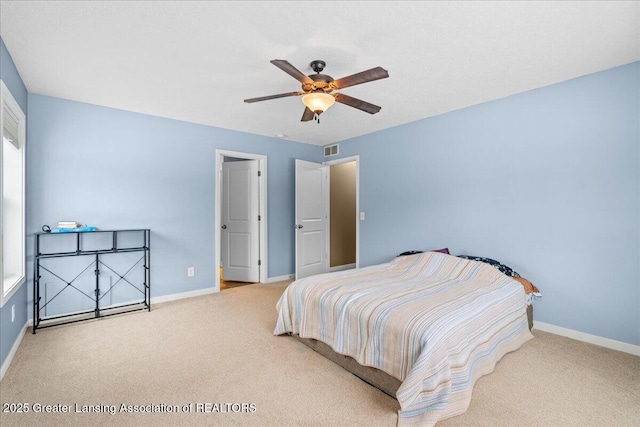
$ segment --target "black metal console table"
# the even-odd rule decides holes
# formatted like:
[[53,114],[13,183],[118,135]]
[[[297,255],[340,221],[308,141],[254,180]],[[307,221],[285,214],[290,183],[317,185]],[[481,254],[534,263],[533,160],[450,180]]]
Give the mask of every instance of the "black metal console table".
[[[85,232],[46,233],[42,232],[35,233],[33,297],[33,335],[37,329],[71,323],[140,310],[150,310],[150,229],[133,229],[131,230],[101,230]],[[66,289],[78,291],[74,294],[84,300],[83,295],[91,300],[93,308],[88,310],[82,310],[46,316],[46,307]],[[52,267],[43,265],[45,259],[64,257],[91,257],[91,262],[70,281],[63,278],[68,272],[54,272]],[[142,300],[127,301],[123,303],[104,305],[104,298],[120,283],[126,283],[142,294]],[[141,257],[122,275],[103,261],[108,254],[136,253],[142,253]],[[73,283],[93,266],[95,277],[95,288],[88,292]],[[42,283],[41,273],[45,273],[65,285],[51,297],[47,297],[46,283]],[[101,268],[112,273],[118,279],[105,291],[101,291],[100,286]],[[67,247],[64,251],[42,252],[47,243],[51,246],[57,246],[61,243],[65,243]],[[141,283],[134,283],[126,277],[137,267],[142,270],[139,275]],[[93,242],[86,242],[89,236],[98,237],[104,241],[102,246]],[[135,243],[127,245],[127,240]],[[43,300],[42,289],[45,295]]]

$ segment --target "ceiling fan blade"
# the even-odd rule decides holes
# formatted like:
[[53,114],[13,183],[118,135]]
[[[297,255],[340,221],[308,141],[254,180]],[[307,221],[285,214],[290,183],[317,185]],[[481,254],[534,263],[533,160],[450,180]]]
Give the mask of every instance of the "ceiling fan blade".
[[306,122],[314,119],[315,113],[307,107],[306,107],[303,113],[301,120],[302,122]]
[[270,62],[296,79],[302,83],[313,83],[313,80],[289,63],[288,61],[284,60],[280,60],[276,59],[271,61]]
[[371,114],[375,114],[381,110],[381,107],[340,93],[333,95],[336,101],[343,104],[353,107]]
[[372,69],[358,73],[336,80],[332,82],[336,89],[341,89],[352,86],[372,81],[389,77],[388,71],[380,67],[377,67]]
[[250,103],[268,100],[273,99],[286,97],[293,96],[303,95],[305,92],[291,92],[287,93],[284,93],[280,94],[261,97],[246,99],[243,101],[246,103]]

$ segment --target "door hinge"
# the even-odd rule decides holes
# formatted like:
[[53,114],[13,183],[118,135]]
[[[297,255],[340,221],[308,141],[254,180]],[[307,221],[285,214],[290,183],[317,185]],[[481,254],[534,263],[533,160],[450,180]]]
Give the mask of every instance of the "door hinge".
[[258,215],[258,221],[261,221],[261,215]]
[[261,266],[261,260],[258,260],[258,265]]
[[261,177],[261,171],[256,172],[258,173],[258,177]]

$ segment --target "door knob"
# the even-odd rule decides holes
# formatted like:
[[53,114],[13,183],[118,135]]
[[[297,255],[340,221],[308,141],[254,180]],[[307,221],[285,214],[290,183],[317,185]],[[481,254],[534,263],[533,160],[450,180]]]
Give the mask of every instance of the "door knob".
[[303,225],[298,225],[294,228],[301,229],[303,228]]
[[223,229],[227,229],[227,225],[225,224],[224,224],[220,227]]

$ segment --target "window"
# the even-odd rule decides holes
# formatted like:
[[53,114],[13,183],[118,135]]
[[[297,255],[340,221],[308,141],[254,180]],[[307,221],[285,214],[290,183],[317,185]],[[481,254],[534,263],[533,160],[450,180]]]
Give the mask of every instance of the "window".
[[0,306],[2,306],[25,281],[25,135],[25,115],[9,91],[4,82],[0,81],[0,103],[1,107],[0,124],[2,139],[2,143],[0,147],[0,162],[1,166],[0,181],[0,211],[1,215],[0,228],[0,235],[2,243],[0,247],[0,274],[2,278],[2,288],[0,294]]

